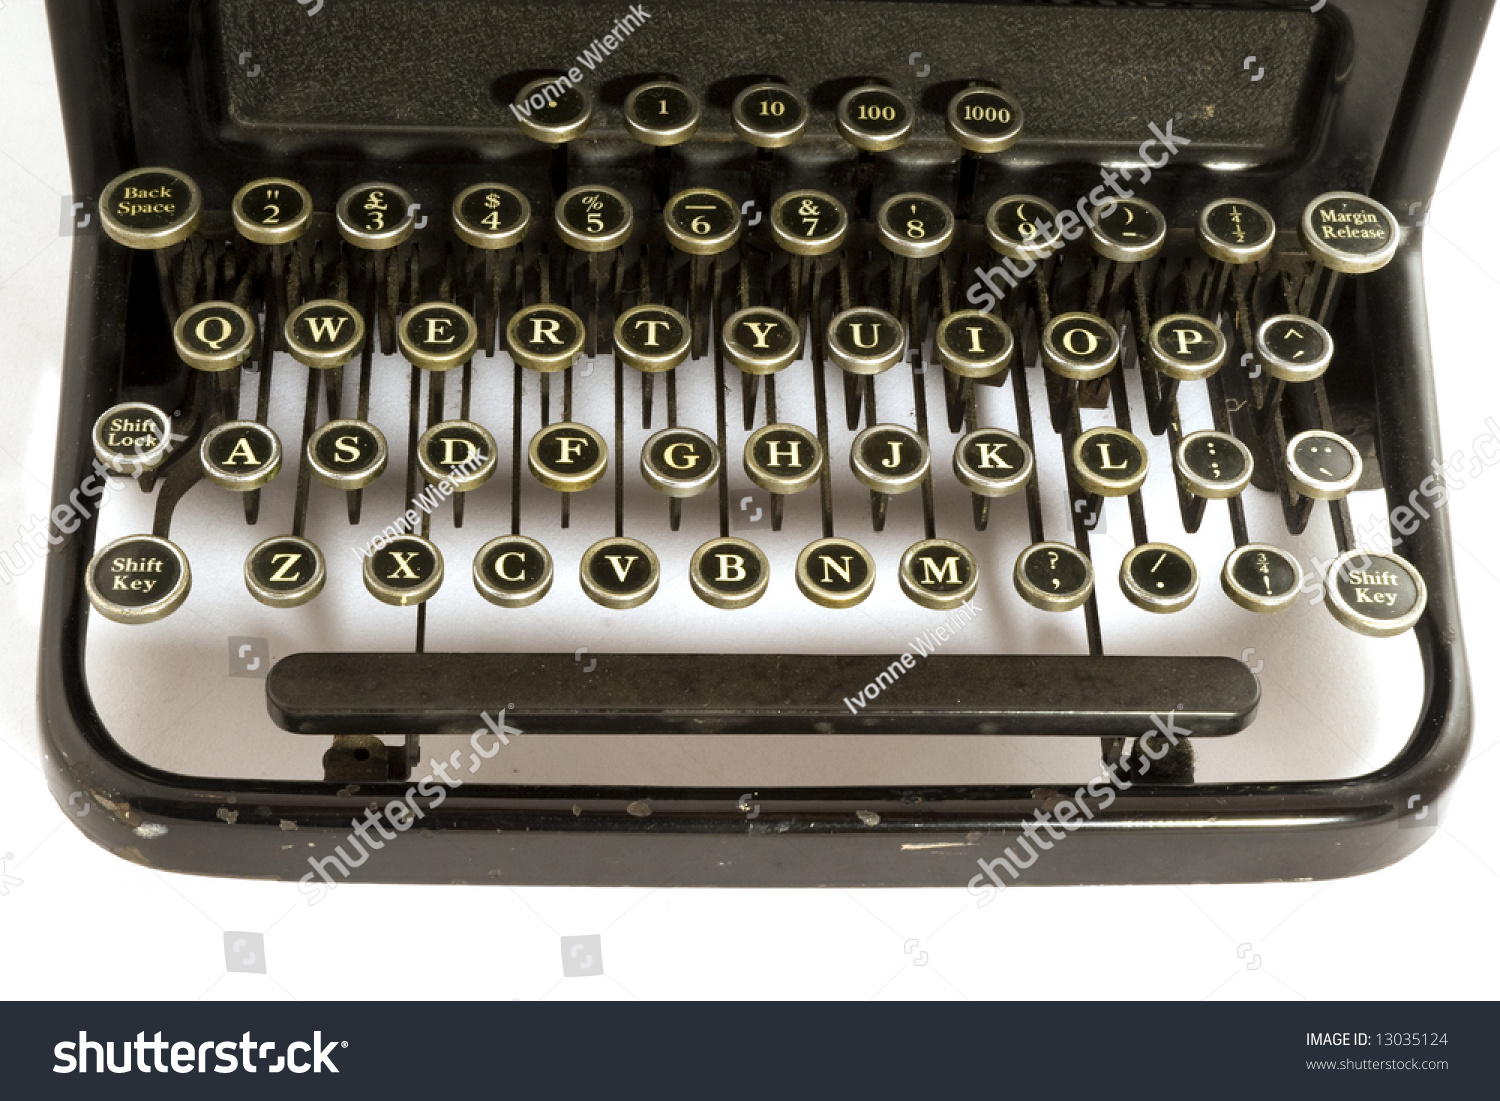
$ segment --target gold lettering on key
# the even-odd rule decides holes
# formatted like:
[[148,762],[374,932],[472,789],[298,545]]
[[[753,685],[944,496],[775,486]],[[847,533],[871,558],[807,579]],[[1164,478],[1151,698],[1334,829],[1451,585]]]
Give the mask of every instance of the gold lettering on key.
[[715,554],[719,562],[719,573],[717,580],[721,582],[738,582],[746,579],[747,573],[744,567],[744,558],[738,555],[726,554]]
[[396,569],[387,575],[387,580],[420,580],[419,575],[411,569],[410,563],[416,556],[418,552],[403,552],[391,551],[390,556],[396,563]]
[[[233,327],[227,319],[221,316],[211,316],[201,319],[195,330],[196,337],[204,345],[216,351],[220,349],[233,333]],[[210,324],[217,324],[219,336],[215,337],[208,336]]]
[[301,573],[294,574],[288,573],[303,557],[301,553],[284,553],[272,555],[273,562],[280,564],[269,580],[275,582],[294,583],[301,580]]

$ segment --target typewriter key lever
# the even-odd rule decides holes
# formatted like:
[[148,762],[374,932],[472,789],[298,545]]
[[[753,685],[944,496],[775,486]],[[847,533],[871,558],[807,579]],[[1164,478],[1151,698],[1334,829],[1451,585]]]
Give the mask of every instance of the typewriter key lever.
[[816,435],[802,426],[788,423],[765,425],[751,434],[746,441],[743,456],[744,469],[751,481],[772,495],[772,531],[781,531],[783,495],[799,493],[817,484],[825,459],[823,449]]
[[1189,533],[1197,532],[1208,500],[1229,500],[1239,496],[1248,486],[1253,472],[1253,457],[1248,447],[1232,434],[1216,431],[1200,431],[1184,438],[1179,442],[1174,455],[1179,483],[1189,496],[1184,513],[1184,528]]
[[883,531],[889,495],[905,493],[920,486],[927,475],[930,467],[930,455],[926,441],[913,429],[897,424],[878,424],[865,429],[856,436],[851,446],[850,464],[855,477],[872,491],[872,521],[875,531]]
[[750,85],[736,96],[731,109],[731,123],[738,136],[758,149],[752,172],[752,191],[758,206],[768,205],[774,164],[772,151],[795,143],[805,132],[810,116],[810,109],[804,97],[793,88],[779,83],[768,82]]
[[555,196],[566,190],[569,177],[569,144],[587,131],[593,119],[593,103],[587,92],[574,85],[563,86],[559,78],[543,77],[528,83],[517,92],[511,112],[523,133],[536,140],[554,146],[551,169],[552,191]]
[[976,84],[960,91],[950,99],[946,114],[946,128],[949,135],[963,150],[957,194],[957,218],[968,220],[981,155],[994,154],[1007,150],[1018,141],[1023,130],[1024,116],[1021,106],[1013,97],[995,87]]
[[1200,305],[1203,315],[1216,322],[1222,312],[1224,296],[1229,279],[1234,277],[1237,270],[1257,263],[1269,256],[1274,245],[1276,233],[1274,218],[1263,206],[1244,199],[1225,198],[1212,201],[1200,213],[1197,226],[1197,237],[1200,247],[1215,262],[1208,278],[1204,280]]
[[875,173],[873,153],[896,150],[909,139],[914,128],[915,114],[909,101],[896,90],[880,85],[868,84],[853,88],[840,99],[835,112],[836,126],[842,137],[859,152],[854,174],[857,213],[862,220],[869,217]]
[[672,81],[653,81],[636,87],[627,95],[622,112],[627,130],[639,141],[653,148],[652,178],[654,210],[661,210],[670,194],[672,161],[670,149],[687,141],[697,132],[703,114],[698,97],[689,89]]
[[1301,311],[1320,323],[1325,322],[1335,296],[1338,275],[1370,273],[1384,267],[1395,255],[1400,243],[1400,227],[1389,210],[1371,198],[1351,192],[1331,192],[1317,197],[1305,208],[1298,226],[1300,242],[1315,262],[1298,305]]
[[202,211],[201,193],[196,183],[183,173],[160,167],[142,167],[123,173],[105,186],[99,201],[100,222],[106,233],[116,242],[130,248],[154,251],[162,296],[172,323],[188,302],[180,299],[172,279],[170,250],[188,239],[198,227]]

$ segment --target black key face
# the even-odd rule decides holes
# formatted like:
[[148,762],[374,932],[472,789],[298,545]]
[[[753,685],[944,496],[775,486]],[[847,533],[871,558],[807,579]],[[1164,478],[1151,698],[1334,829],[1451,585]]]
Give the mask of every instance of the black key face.
[[246,562],[247,580],[253,584],[252,592],[259,598],[273,597],[285,602],[301,603],[297,598],[310,599],[322,585],[324,569],[320,554],[315,546],[306,540],[289,536],[267,540],[251,550]]
[[604,472],[607,462],[605,446],[598,434],[577,423],[562,422],[543,429],[532,438],[529,456],[533,472],[545,485],[563,492],[579,491],[593,485]]
[[1170,600],[1182,597],[1193,591],[1196,585],[1196,571],[1192,562],[1185,554],[1172,548],[1153,545],[1135,556],[1128,564],[1128,573],[1138,591],[1162,600]]
[[873,577],[874,565],[865,550],[857,544],[845,540],[828,539],[817,542],[804,553],[805,561],[798,580],[815,600],[819,595],[838,601],[867,589]]
[[156,233],[177,225],[195,212],[194,190],[188,178],[178,173],[162,170],[151,170],[124,177],[114,183],[101,199],[101,208],[107,212],[111,220],[127,230],[144,233]]
[[552,572],[551,558],[541,545],[524,537],[503,537],[492,541],[481,548],[475,564],[476,580],[482,593],[498,603],[515,605],[532,602],[545,592]]
[[883,311],[869,308],[857,308],[840,313],[831,321],[828,332],[830,353],[837,363],[846,370],[861,374],[881,373],[897,363],[905,350],[905,331],[895,317]]
[[1061,599],[1067,599],[1088,589],[1092,583],[1092,571],[1086,559],[1074,549],[1061,544],[1049,544],[1028,549],[1020,568],[1027,582],[1039,592]]
[[418,352],[420,359],[431,358],[440,362],[473,345],[477,339],[476,326],[470,315],[460,308],[445,303],[427,303],[407,311],[402,320],[402,341],[405,350]]
[[877,426],[862,433],[856,443],[858,464],[868,470],[895,481],[903,481],[924,470],[927,464],[927,452],[919,436],[913,431],[897,426]]
[[1018,104],[1007,95],[997,89],[984,87],[971,87],[957,94],[949,105],[949,129],[960,142],[974,147],[979,152],[997,151],[1019,134],[1023,115]]
[[293,315],[288,326],[294,343],[310,350],[327,353],[358,350],[352,346],[356,334],[362,329],[362,320],[352,307],[342,302],[326,300],[312,304]]
[[528,84],[517,96],[515,111],[534,124],[551,129],[561,129],[574,126],[589,116],[592,108],[589,98],[577,87],[565,86],[553,80],[544,79]]
[[356,421],[328,422],[316,430],[309,446],[315,470],[321,476],[347,488],[357,488],[378,476],[385,466],[386,450],[384,439],[373,425]]
[[815,254],[835,248],[843,239],[848,229],[848,215],[842,203],[830,196],[817,191],[797,191],[781,197],[772,207],[771,216],[773,231],[784,248],[809,254]]
[[92,589],[109,604],[125,610],[146,611],[169,599],[183,582],[187,567],[186,560],[176,548],[164,540],[150,537],[136,537],[117,541],[97,555],[91,567]]
[[1408,563],[1393,556],[1354,552],[1341,557],[1332,573],[1337,609],[1357,619],[1359,623],[1347,623],[1357,629],[1368,628],[1367,633],[1378,634],[1382,627],[1392,627],[1419,614],[1426,601],[1425,587]]
[[671,365],[672,360],[686,355],[690,336],[685,318],[674,310],[664,307],[647,305],[630,309],[616,328],[616,344],[622,356],[630,366],[647,365],[655,369]]
[[1242,481],[1249,473],[1249,465],[1246,461],[1246,454],[1242,447],[1216,433],[1202,432],[1186,439],[1179,453],[1184,467],[1199,482],[1218,485],[1231,485]]
[[662,479],[695,482],[717,467],[717,457],[712,442],[700,433],[689,429],[677,428],[660,432],[651,437],[644,449],[644,458],[647,465]]
[[647,85],[632,91],[626,102],[626,116],[636,128],[651,134],[683,140],[680,136],[700,118],[700,107],[696,97],[687,88],[671,83],[661,82]]
[[423,435],[423,467],[451,477],[466,479],[470,473],[488,463],[494,453],[494,444],[488,432],[478,425],[468,421],[448,421]]
[[1137,489],[1147,469],[1148,459],[1143,443],[1133,435],[1114,428],[1095,429],[1081,437],[1075,453],[1086,488],[1096,492],[1105,492],[1101,487],[1120,488],[1133,485]]
[[986,495],[1003,495],[1021,488],[1029,477],[1033,464],[1032,452],[1019,437],[1003,429],[983,428],[969,434],[959,441],[954,453],[956,473],[961,482],[976,492]]
[[1301,584],[1301,569],[1286,552],[1268,547],[1252,547],[1239,552],[1230,566],[1230,573],[1236,584],[1244,591],[1268,602],[1278,601],[1296,592]]
[[912,109],[906,98],[889,88],[871,86],[856,89],[841,100],[838,110],[838,124],[845,136],[859,145],[862,138],[892,138],[903,134],[910,130],[913,120]]
[[412,536],[398,536],[370,553],[371,571],[383,586],[393,591],[417,591],[423,588],[436,576],[440,576],[441,561],[428,541]]
[[570,311],[563,308],[550,306],[536,306],[527,310],[512,329],[516,344],[522,351],[543,356],[556,356],[568,349],[581,348],[583,333],[580,319]]
[[1379,204],[1360,196],[1341,194],[1322,197],[1311,205],[1304,216],[1304,229],[1312,232],[1314,242],[1330,252],[1357,258],[1373,258],[1389,250],[1397,232],[1389,213]]
[[569,193],[556,207],[556,216],[560,225],[579,239],[608,240],[617,236],[630,225],[632,214],[629,204],[618,193],[606,188],[582,188]]
[[777,85],[759,85],[737,98],[734,107],[734,121],[737,128],[748,137],[775,141],[800,129],[806,123],[806,109],[800,97],[788,87]]
[[822,458],[820,447],[815,437],[803,429],[787,426],[770,426],[756,433],[748,448],[748,457],[754,468],[779,478],[796,479],[820,469]]
[[270,428],[257,422],[241,421],[224,424],[213,430],[205,437],[201,452],[206,474],[218,484],[234,487],[254,488],[268,479],[280,462],[280,443]]
[[582,566],[589,581],[602,593],[621,598],[633,596],[654,585],[658,568],[652,557],[645,553],[642,546],[632,541],[606,540],[589,548]]
[[1103,237],[1125,248],[1138,248],[1161,237],[1165,230],[1165,226],[1159,214],[1150,205],[1134,200],[1121,199],[1115,201],[1115,208],[1105,216],[1096,220],[1097,228]]
[[186,315],[186,319],[177,331],[183,350],[189,353],[190,359],[206,362],[230,358],[249,347],[253,340],[253,328],[245,312],[231,303],[207,302],[191,308]]
[[997,317],[983,312],[966,310],[951,314],[940,323],[936,339],[939,355],[948,369],[964,377],[986,377],[999,373],[1008,365],[1014,344],[1009,327]]
[[1297,468],[1308,481],[1338,484],[1347,481],[1357,470],[1355,457],[1349,444],[1342,438],[1329,433],[1313,432],[1305,435],[1291,450],[1291,457]]
[[707,588],[711,593],[733,598],[753,591],[762,585],[766,577],[765,559],[741,539],[722,539],[709,542],[695,555],[693,565],[695,588]]
[[1069,313],[1058,317],[1043,332],[1043,351],[1049,367],[1065,377],[1083,380],[1099,377],[1111,370],[1119,354],[1119,340],[1114,330],[1101,319],[1091,314]]
[[113,407],[101,416],[94,429],[94,443],[96,452],[105,464],[116,470],[134,469],[137,464],[148,468],[157,464],[164,457],[170,431],[170,420],[163,411],[144,403],[126,403]]
[[942,546],[941,541],[933,540],[936,545],[924,547],[911,556],[910,581],[928,593],[942,595],[963,591],[970,587],[976,572],[974,558],[955,544],[951,547]]
[[370,186],[357,189],[346,198],[340,213],[346,222],[360,231],[369,234],[384,234],[401,225],[408,217],[406,198],[388,187]]
[[514,189],[497,185],[474,188],[465,192],[457,205],[455,216],[461,226],[475,236],[504,240],[517,237],[526,227],[530,217],[529,203]]
[[301,221],[309,212],[302,190],[285,181],[267,180],[255,184],[240,193],[236,199],[236,214],[247,223],[270,230]]
[[1052,205],[1034,197],[1021,195],[1004,198],[993,205],[986,217],[987,231],[993,243],[1002,246],[1002,250],[1012,255],[1030,249],[1050,248],[1059,243],[1057,226],[1058,212]]
[[765,307],[753,307],[733,314],[725,326],[723,339],[726,352],[731,360],[743,370],[753,373],[770,373],[788,366],[795,358],[800,345],[800,334],[790,318],[778,311]]
[[1267,353],[1291,364],[1311,364],[1321,360],[1328,354],[1328,344],[1321,327],[1300,318],[1289,316],[1277,319],[1263,327],[1259,335],[1260,342]]
[[954,229],[954,217],[947,205],[932,196],[912,194],[899,197],[899,201],[889,202],[880,209],[879,216],[881,234],[889,247],[902,246],[906,255],[911,255],[910,249],[923,249],[922,254],[934,247],[939,250],[950,240]]
[[1265,211],[1256,205],[1229,200],[1214,204],[1204,215],[1203,227],[1211,238],[1236,250],[1250,251],[1269,246],[1274,238],[1275,228]]
[[1225,342],[1220,330],[1205,319],[1177,314],[1164,324],[1152,329],[1153,353],[1170,365],[1179,365],[1190,370],[1221,361],[1225,351]]
[[664,218],[669,236],[675,246],[693,254],[710,255],[731,247],[739,237],[741,223],[739,207],[728,195],[709,189],[696,189],[677,193],[669,200],[664,211]]

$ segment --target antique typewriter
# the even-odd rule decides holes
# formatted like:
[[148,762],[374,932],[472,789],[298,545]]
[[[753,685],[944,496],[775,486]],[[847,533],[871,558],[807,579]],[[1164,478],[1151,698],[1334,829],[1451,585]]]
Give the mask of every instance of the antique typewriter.
[[1392,863],[1430,836],[1470,742],[1470,697],[1449,548],[1421,273],[1422,224],[1491,4],[1487,0],[1129,3],[389,0],[48,0],[75,190],[97,225],[75,239],[41,659],[41,718],[55,795],[100,845],[151,867],[272,879],[672,885],[963,885],[1043,819],[1073,820],[1021,883],[1240,881],[1342,876]]

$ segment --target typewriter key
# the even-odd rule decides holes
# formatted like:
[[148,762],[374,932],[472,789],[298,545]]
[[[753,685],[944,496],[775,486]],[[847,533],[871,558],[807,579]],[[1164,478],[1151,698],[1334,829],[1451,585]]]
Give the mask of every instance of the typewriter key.
[[882,244],[894,254],[909,258],[923,258],[939,254],[951,243],[955,230],[954,215],[947,205],[935,197],[920,193],[904,193],[892,197],[881,205],[876,219]]
[[354,490],[370,485],[383,473],[387,463],[387,447],[383,434],[372,423],[351,419],[327,421],[315,430],[307,441],[306,453],[311,471],[321,482],[335,489]]
[[263,487],[277,476],[282,462],[282,448],[277,434],[267,426],[255,421],[231,421],[217,425],[206,433],[200,446],[200,460],[205,476],[216,485],[234,491],[247,491]]
[[1270,254],[1275,240],[1276,229],[1273,217],[1264,207],[1244,199],[1224,198],[1209,203],[1200,213],[1197,230],[1198,241],[1204,252],[1213,259],[1235,265],[1256,263]]
[[801,425],[783,423],[764,426],[750,435],[744,447],[744,468],[748,477],[759,487],[773,494],[795,494],[813,486],[820,475],[824,459],[823,450],[816,436]]
[[701,494],[715,482],[720,469],[720,458],[717,447],[707,435],[691,428],[673,427],[654,434],[642,447],[640,457],[641,472],[648,485],[669,497],[688,498]]
[[624,104],[623,115],[627,129],[638,140],[647,145],[658,147],[670,147],[687,141],[696,133],[701,121],[701,108],[698,98],[692,91],[678,83],[667,81],[657,81],[638,86],[629,93]]
[[428,371],[442,372],[461,366],[473,357],[478,341],[478,328],[472,316],[461,307],[445,302],[427,302],[408,309],[402,317],[397,333],[400,352],[413,365]]
[[1392,214],[1376,200],[1351,192],[1332,192],[1317,197],[1305,209],[1299,224],[1299,237],[1303,246],[1316,261],[1334,271],[1346,274],[1369,273],[1384,267],[1394,256],[1400,241],[1400,228]]
[[608,452],[603,438],[592,428],[574,422],[560,422],[542,429],[533,436],[528,449],[529,466],[537,480],[549,488],[563,492],[575,492],[586,490],[600,480],[607,468]]
[[1149,358],[1155,369],[1172,379],[1180,381],[1194,381],[1208,378],[1218,371],[1227,357],[1227,340],[1218,326],[1200,317],[1188,314],[1175,314],[1161,318],[1150,329],[1148,341]]
[[1271,545],[1253,543],[1237,547],[1226,559],[1221,576],[1222,587],[1231,600],[1248,611],[1270,614],[1292,607],[1300,593],[1303,574],[1297,559],[1287,551]]
[[202,206],[200,191],[194,181],[182,173],[162,167],[142,167],[122,174],[106,185],[99,202],[100,221],[106,233],[117,242],[130,248],[150,250],[163,249],[179,243],[190,237],[199,224]]
[[589,94],[577,86],[563,87],[555,77],[542,77],[523,86],[516,95],[512,112],[523,132],[533,139],[550,144],[561,144],[578,138],[587,130],[592,120],[593,106]]
[[1004,429],[988,427],[970,433],[959,440],[953,452],[953,468],[958,481],[971,491],[982,496],[996,498],[1011,495],[1023,489],[1031,477],[1034,467],[1034,458],[1031,448],[1018,436]]
[[1133,548],[1122,561],[1120,579],[1122,589],[1131,603],[1148,612],[1166,614],[1184,609],[1192,602],[1197,592],[1198,582],[1196,569],[1190,557],[1178,548],[1162,543],[1146,543]]
[[803,134],[809,118],[809,108],[804,98],[792,88],[778,83],[763,83],[746,88],[734,99],[731,115],[733,128],[744,140],[761,149],[773,149],[790,145]]
[[1344,437],[1329,431],[1314,429],[1299,434],[1289,441],[1285,454],[1286,473],[1294,489],[1304,496],[1321,500],[1340,500],[1354,490],[1361,478],[1362,460],[1358,450]]
[[741,219],[739,205],[724,192],[706,188],[692,188],[673,195],[664,206],[663,222],[667,237],[676,248],[691,255],[706,256],[715,255],[733,247],[741,234]]
[[789,366],[796,361],[801,347],[800,333],[796,324],[786,313],[767,307],[753,307],[733,313],[723,325],[721,339],[726,358],[743,372],[754,375],[772,374]]
[[690,350],[691,332],[687,319],[677,311],[665,306],[643,304],[628,309],[619,316],[614,331],[615,348],[621,359],[627,366],[644,373],[656,373],[670,370],[685,362]]
[[1120,341],[1113,327],[1094,314],[1079,312],[1058,314],[1043,329],[1041,340],[1043,358],[1047,367],[1064,378],[1079,381],[1087,381],[1103,377],[1112,371],[1120,355]]
[[551,373],[561,371],[573,365],[583,351],[585,330],[581,319],[568,308],[547,304],[537,304],[520,309],[513,314],[506,328],[506,342],[513,358],[525,368],[543,373]]
[[423,603],[436,593],[443,579],[443,558],[437,546],[430,541],[414,535],[398,535],[365,556],[363,573],[367,590],[381,602],[398,606],[409,606]]
[[1249,448],[1236,437],[1220,431],[1200,431],[1187,436],[1179,442],[1175,455],[1176,466],[1184,487],[1195,496],[1207,499],[1228,499],[1238,496],[1248,487],[1253,470],[1253,459]]
[[827,348],[830,358],[845,371],[854,375],[875,375],[885,372],[901,361],[906,351],[906,330],[897,318],[885,311],[867,307],[856,307],[838,314],[830,321],[827,332]]
[[488,481],[498,465],[498,450],[492,434],[479,424],[466,420],[449,420],[431,426],[422,434],[417,447],[418,463],[428,483],[437,484],[447,480],[460,493],[474,490]]
[[553,578],[553,562],[547,550],[536,540],[520,535],[509,535],[491,540],[480,549],[474,560],[473,576],[476,589],[487,600],[502,607],[520,608],[536,603],[549,591]]
[[1369,553],[1355,550],[1341,553],[1329,567],[1326,591],[1328,609],[1340,623],[1352,630],[1373,637],[1392,637],[1410,629],[1421,617],[1427,601],[1425,581],[1412,565],[1394,554]]
[[455,234],[464,242],[478,249],[495,250],[510,248],[520,244],[530,228],[531,212],[529,200],[518,189],[501,183],[480,183],[465,189],[454,199],[451,214]]
[[965,378],[1003,380],[1010,364],[1014,349],[1014,341],[1009,327],[996,316],[977,310],[964,310],[951,313],[938,324],[935,338],[936,350],[944,368],[954,375]]
[[813,602],[828,608],[847,608],[861,603],[872,591],[875,578],[875,561],[863,547],[848,539],[833,537],[816,540],[803,549],[796,564],[796,579],[800,591]]
[[718,608],[733,609],[746,607],[758,601],[765,592],[769,583],[770,569],[768,559],[755,545],[745,540],[732,537],[721,537],[709,541],[696,550],[690,563],[690,582],[695,593],[704,601]]
[[1002,152],[1015,144],[1022,132],[1024,117],[1020,104],[1012,97],[994,87],[976,85],[962,90],[950,99],[946,115],[947,132],[963,148],[970,153],[985,154]]
[[797,190],[783,195],[773,203],[770,213],[770,223],[773,236],[780,247],[793,255],[808,256],[824,255],[835,250],[843,243],[849,228],[848,214],[843,204],[828,194],[813,190]]
[[554,222],[559,234],[568,245],[585,252],[607,252],[623,244],[629,236],[633,225],[633,209],[625,196],[615,189],[603,186],[589,185],[572,189],[559,198],[554,207]]
[[958,607],[973,597],[977,588],[978,574],[977,562],[971,552],[958,543],[941,539],[929,539],[914,544],[903,555],[900,565],[900,582],[903,592],[918,605],[935,610],[950,610]]
[[92,439],[95,455],[104,466],[116,472],[134,475],[157,467],[167,456],[171,447],[171,419],[157,407],[142,402],[128,402],[111,407],[97,418],[92,431]]
[[174,343],[179,357],[189,366],[202,371],[214,372],[228,370],[240,365],[251,355],[255,342],[255,322],[247,311],[232,302],[210,301],[192,306],[179,317],[173,331]]
[[409,192],[396,185],[377,182],[357,185],[344,193],[336,204],[336,219],[341,236],[353,247],[369,250],[384,250],[398,246],[410,237],[415,227],[415,202]]
[[586,594],[597,603],[607,608],[622,610],[636,607],[648,601],[656,593],[660,579],[660,564],[654,552],[641,541],[625,537],[614,537],[599,541],[585,551],[580,564],[580,582]]
[[1040,542],[1027,547],[1017,559],[1013,575],[1017,592],[1030,604],[1043,611],[1064,612],[1078,608],[1086,602],[1093,590],[1094,574],[1089,558],[1070,545],[1057,542]]
[[880,493],[893,494],[904,493],[919,486],[931,467],[928,445],[914,430],[900,424],[878,424],[865,429],[858,434],[851,445],[850,464],[854,474],[862,484]]
[[864,152],[880,152],[896,149],[910,137],[914,126],[914,112],[908,100],[893,89],[879,85],[863,85],[850,90],[840,100],[836,109],[836,125],[839,132],[851,145]]
[[1089,492],[1111,497],[1126,496],[1139,490],[1144,483],[1149,469],[1149,458],[1145,445],[1134,434],[1112,426],[1102,426],[1083,432],[1074,443],[1070,456],[1073,474],[1081,486]]
[[179,548],[164,538],[145,535],[134,535],[115,540],[96,553],[85,574],[85,585],[89,601],[99,613],[115,622],[133,624],[154,622],[171,614],[185,601],[191,585],[191,574],[187,558]]
[[301,237],[309,226],[313,210],[313,200],[307,189],[292,180],[281,178],[264,178],[252,182],[239,189],[232,202],[231,211],[235,226],[240,235],[252,243],[270,246],[290,243]]
[[1029,195],[1014,195],[1000,199],[989,208],[985,219],[986,235],[992,249],[1000,255],[1016,260],[1042,260],[1060,250],[1065,242],[1058,227],[1059,213],[1049,202]]
[[[1148,259],[1156,255],[1165,240],[1167,224],[1164,215],[1154,205],[1141,199],[1110,199],[1096,209],[1089,234],[1094,251],[1109,260],[1132,263]],[[1099,210],[1112,203],[1114,208],[1101,216]]]
[[1280,315],[1266,319],[1256,333],[1256,353],[1267,373],[1277,380],[1295,383],[1312,381],[1322,375],[1330,365],[1333,352],[1333,338],[1323,327],[1311,319],[1295,315]]
[[259,544],[250,551],[245,560],[244,577],[248,591],[255,599],[268,606],[283,608],[298,606],[309,602],[322,591],[326,578],[325,560],[318,547],[308,539],[287,535],[271,538]]
[[360,349],[365,339],[365,326],[362,316],[347,303],[336,299],[317,299],[303,304],[289,315],[283,328],[289,352],[295,360],[311,368],[334,368],[344,366]]

